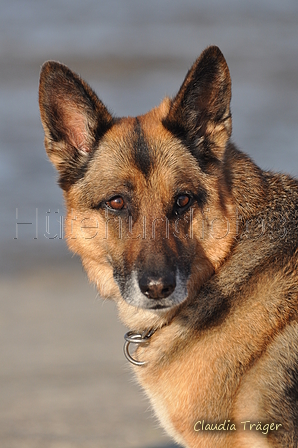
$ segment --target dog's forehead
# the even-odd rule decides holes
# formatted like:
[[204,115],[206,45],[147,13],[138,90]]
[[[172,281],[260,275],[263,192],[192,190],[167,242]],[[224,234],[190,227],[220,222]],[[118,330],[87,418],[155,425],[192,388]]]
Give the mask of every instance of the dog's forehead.
[[163,104],[158,108],[154,109],[146,114],[138,117],[129,117],[118,119],[102,139],[89,164],[84,178],[75,189],[79,197],[85,198],[83,202],[95,204],[112,196],[123,195],[139,202],[167,204],[173,201],[173,197],[181,192],[201,191],[204,187],[205,175],[201,170],[196,160],[183,144],[163,126],[162,120],[165,115],[165,105]]
[[173,136],[159,124],[153,123],[142,126],[142,117],[133,119],[125,119],[119,126],[123,131],[112,129],[99,146],[97,153],[92,163],[86,179],[98,191],[116,191],[122,187],[141,192],[142,196],[152,190],[152,194],[156,195],[156,184],[160,187],[159,191],[167,192],[171,195],[178,190],[197,189],[199,180],[202,174],[196,161],[183,145],[175,140]]
[[184,144],[171,134],[163,125],[162,121],[168,111],[168,99],[162,102],[160,106],[143,115],[136,117],[127,117],[119,119],[100,142],[93,161],[90,172],[93,177],[107,173],[110,180],[116,182],[121,179],[125,181],[137,179],[142,179],[149,182],[152,177],[158,176],[169,181],[175,182],[176,177],[191,181],[200,169],[195,159],[187,149]]

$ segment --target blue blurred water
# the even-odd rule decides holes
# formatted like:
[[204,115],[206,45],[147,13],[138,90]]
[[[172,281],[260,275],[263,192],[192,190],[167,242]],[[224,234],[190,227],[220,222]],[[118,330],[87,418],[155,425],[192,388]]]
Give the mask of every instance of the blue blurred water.
[[[43,134],[40,122],[37,101],[38,80],[40,67],[45,60],[54,59],[66,63],[90,82],[101,98],[116,115],[133,115],[142,113],[159,103],[164,96],[175,94],[191,64],[207,45],[216,44],[223,50],[230,67],[233,85],[233,97],[232,101],[234,141],[263,167],[298,174],[298,125],[298,3],[294,0],[255,0],[248,2],[233,0],[213,0],[208,2],[192,0],[152,0],[145,2],[134,0],[68,0],[45,2],[34,0],[0,0],[0,177],[1,203],[0,242],[2,246],[2,260],[0,267],[4,269],[16,262],[20,263],[26,252],[28,258],[40,255],[41,247],[45,247],[44,255],[54,253],[54,257],[66,254],[64,242],[50,243],[43,237],[47,210],[63,210],[62,194],[55,184],[55,172],[47,160],[43,147]],[[20,227],[20,238],[15,242],[16,221],[14,212],[17,207],[24,221],[31,222],[38,207],[40,218],[40,238],[33,242],[33,225]]]

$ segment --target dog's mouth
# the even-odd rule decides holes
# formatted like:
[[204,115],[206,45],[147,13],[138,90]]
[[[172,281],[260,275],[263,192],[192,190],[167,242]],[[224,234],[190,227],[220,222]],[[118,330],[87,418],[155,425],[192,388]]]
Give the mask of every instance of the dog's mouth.
[[[147,303],[145,302],[141,305],[143,306],[137,306],[139,308],[150,310],[156,312],[164,312],[168,311],[177,305],[164,305],[160,303]],[[125,301],[131,305],[136,306],[136,305],[130,301],[127,301],[125,298]]]
[[156,305],[153,305],[151,309],[155,310],[159,310],[168,309],[169,307],[164,305],[158,304],[154,304]]
[[138,277],[137,273],[134,270],[126,282],[117,282],[120,288],[124,300],[129,304],[135,307],[160,312],[167,311],[183,302],[187,299],[188,293],[186,284],[188,280],[182,276],[178,269],[174,279],[171,277],[167,279],[166,285],[161,285],[156,282],[151,282],[150,287],[146,289]]

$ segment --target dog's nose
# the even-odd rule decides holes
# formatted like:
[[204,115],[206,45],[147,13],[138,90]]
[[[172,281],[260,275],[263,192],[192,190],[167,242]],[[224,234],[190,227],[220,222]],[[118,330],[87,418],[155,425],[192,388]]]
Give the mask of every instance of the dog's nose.
[[139,281],[139,285],[142,293],[146,296],[151,299],[160,299],[168,297],[174,290],[176,286],[176,277],[174,272],[170,272],[163,275],[159,275],[146,273],[143,274]]

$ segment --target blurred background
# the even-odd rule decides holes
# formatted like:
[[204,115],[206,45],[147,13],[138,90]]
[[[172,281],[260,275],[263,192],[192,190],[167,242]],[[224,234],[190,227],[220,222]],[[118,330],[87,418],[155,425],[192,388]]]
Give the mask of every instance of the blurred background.
[[102,302],[88,282],[79,261],[68,252],[61,229],[64,213],[62,194],[56,184],[56,174],[47,158],[43,146],[43,133],[38,112],[38,82],[40,67],[45,60],[54,59],[66,64],[88,81],[108,107],[118,116],[142,114],[159,103],[164,96],[176,93],[192,63],[206,46],[216,44],[221,48],[229,64],[233,85],[233,138],[240,148],[251,155],[261,167],[298,175],[298,0],[149,0],[50,0],[0,0],[0,177],[1,199],[0,228],[0,351],[0,447],[8,448],[174,448],[173,444],[159,427],[142,392],[134,382],[130,369],[122,354],[124,327],[119,323],[113,303]]

